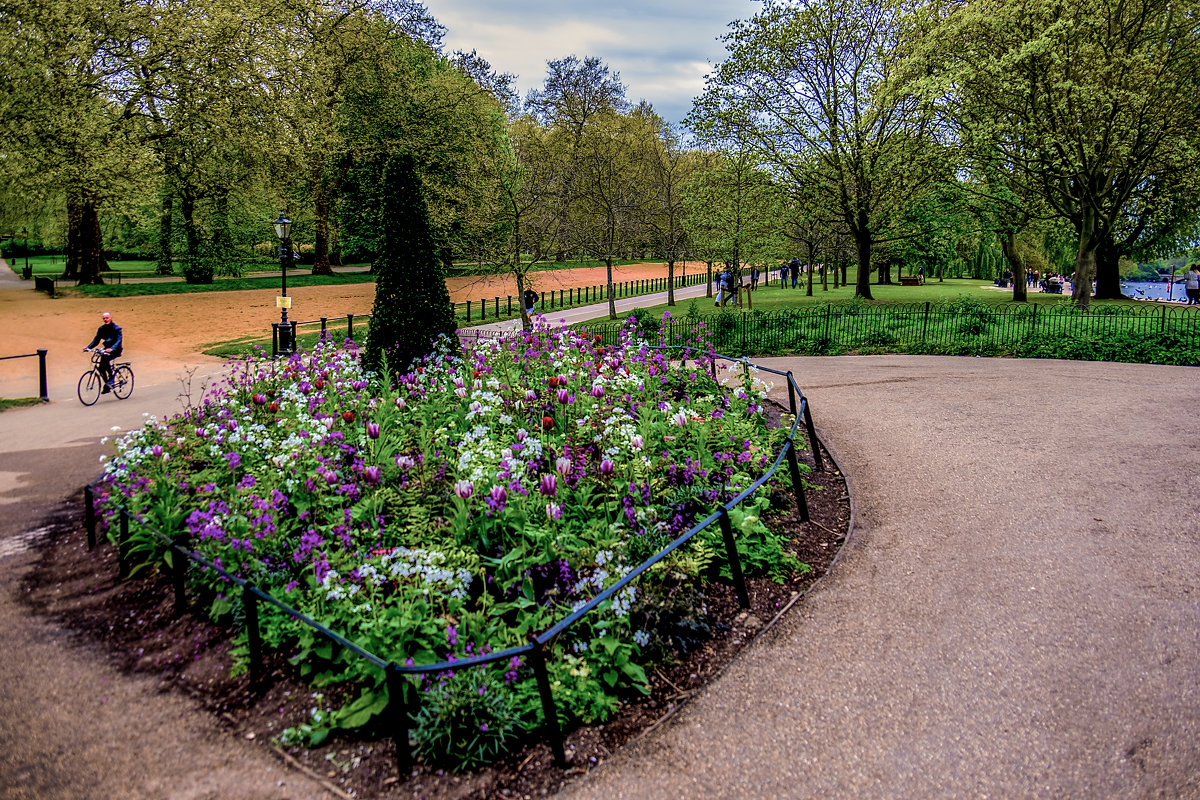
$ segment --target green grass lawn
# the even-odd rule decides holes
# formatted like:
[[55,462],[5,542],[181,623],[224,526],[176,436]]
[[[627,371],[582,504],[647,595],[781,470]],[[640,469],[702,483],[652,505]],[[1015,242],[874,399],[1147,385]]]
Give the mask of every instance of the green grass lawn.
[[0,412],[15,408],[38,405],[42,402],[39,398],[31,397],[24,398],[0,398]]

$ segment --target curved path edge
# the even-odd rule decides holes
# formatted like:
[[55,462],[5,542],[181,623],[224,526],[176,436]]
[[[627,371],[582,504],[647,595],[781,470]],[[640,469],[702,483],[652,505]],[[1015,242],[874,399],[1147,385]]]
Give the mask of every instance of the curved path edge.
[[856,511],[855,529],[835,566],[774,631],[751,648],[672,721],[561,793],[566,798],[747,797],[1042,797],[1200,797],[1200,408],[1200,372],[1192,368],[1081,362],[880,356],[761,360],[793,373],[810,400],[818,433],[847,476]]

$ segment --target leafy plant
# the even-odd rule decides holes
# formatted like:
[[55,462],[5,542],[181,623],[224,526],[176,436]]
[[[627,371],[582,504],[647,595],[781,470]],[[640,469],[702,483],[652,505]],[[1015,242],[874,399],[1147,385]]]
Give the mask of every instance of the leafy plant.
[[423,695],[421,705],[414,718],[415,754],[427,763],[446,764],[459,771],[472,769],[490,763],[507,752],[518,739],[522,729],[520,717],[512,693],[486,669],[474,668],[460,671],[438,682]]

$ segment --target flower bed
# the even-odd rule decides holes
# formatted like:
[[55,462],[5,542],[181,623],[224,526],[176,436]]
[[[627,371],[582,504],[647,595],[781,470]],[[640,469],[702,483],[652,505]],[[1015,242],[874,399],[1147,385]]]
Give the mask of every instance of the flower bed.
[[[761,402],[766,389],[750,368],[718,368],[705,341],[686,342],[705,354],[685,367],[626,332],[618,346],[602,347],[586,334],[540,327],[529,333],[479,343],[463,355],[437,354],[390,388],[360,371],[354,347],[325,344],[285,361],[241,361],[197,409],[167,422],[154,421],[120,440],[99,500],[102,517],[126,506],[146,525],[187,540],[199,554],[389,662],[420,665],[451,661],[523,644],[611,585],[763,474],[773,461],[784,432],[767,428]],[[546,663],[560,716],[585,722],[606,720],[628,694],[645,688],[645,667],[704,636],[702,586],[726,569],[719,530],[701,533],[555,641]],[[477,765],[503,752],[540,721],[541,707],[528,666],[516,658],[494,666],[426,674],[413,681],[416,751],[427,760],[448,759],[457,767]],[[283,653],[317,686],[355,687],[341,708],[315,707],[312,720],[285,733],[283,742],[320,741],[330,729],[368,726],[389,702],[383,669],[341,650],[275,606],[261,606],[259,624],[265,644]],[[800,567],[758,517],[769,501],[762,491],[731,513],[743,566],[749,571],[783,576]],[[243,623],[232,585],[214,570],[192,569],[191,591],[215,618]],[[144,568],[159,568],[166,552],[157,538],[134,525],[126,556]]]

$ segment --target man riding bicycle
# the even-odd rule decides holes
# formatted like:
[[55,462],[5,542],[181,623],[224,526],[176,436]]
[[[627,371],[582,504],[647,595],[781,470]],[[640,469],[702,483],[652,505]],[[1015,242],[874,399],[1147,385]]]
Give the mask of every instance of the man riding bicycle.
[[98,329],[96,335],[92,342],[84,348],[85,352],[101,345],[101,354],[98,364],[98,369],[103,380],[102,393],[107,393],[111,391],[112,374],[111,361],[121,355],[123,337],[121,327],[112,321],[111,313],[106,311],[101,314],[103,323]]

